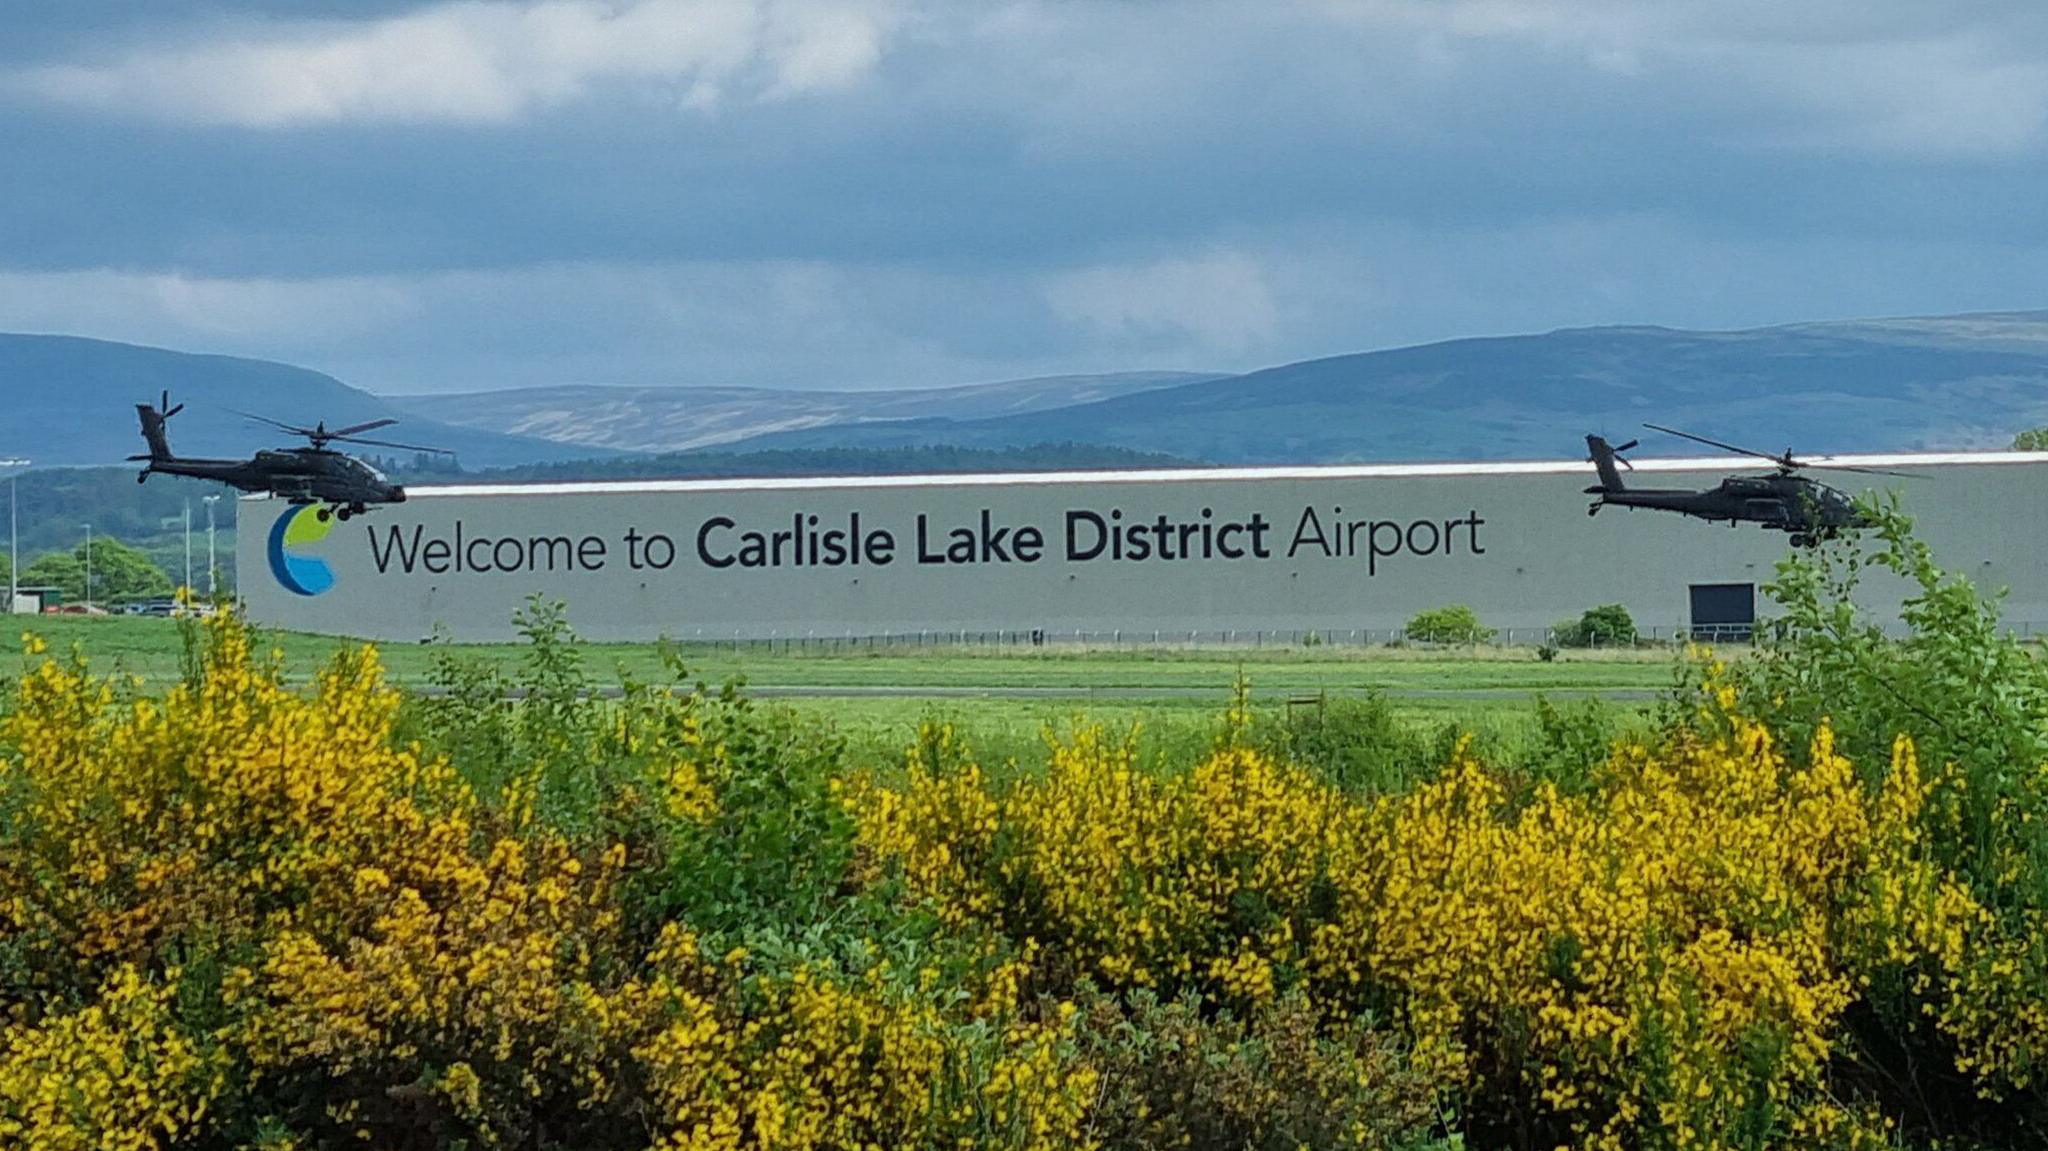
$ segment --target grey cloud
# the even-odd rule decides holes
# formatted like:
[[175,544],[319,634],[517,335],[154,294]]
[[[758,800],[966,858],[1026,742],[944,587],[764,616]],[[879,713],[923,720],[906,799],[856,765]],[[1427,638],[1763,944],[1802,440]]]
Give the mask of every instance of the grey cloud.
[[608,84],[639,85],[682,107],[710,108],[737,90],[753,99],[770,99],[844,86],[873,67],[894,17],[890,0],[532,0],[493,3],[450,0],[359,20],[294,20],[253,27],[227,27],[197,42],[130,48],[108,59],[64,61],[27,67],[8,80],[28,96],[132,117],[266,129],[325,123],[496,123],[582,98]]
[[[811,60],[814,83],[792,98],[759,52],[713,100],[686,107],[691,78],[569,69],[571,79],[500,90],[488,113],[402,121],[344,101],[258,127],[24,94],[18,79],[39,69],[101,68],[304,34],[304,11],[188,4],[138,12],[84,0],[106,36],[59,17],[0,50],[0,71],[14,78],[0,134],[15,179],[0,182],[0,323],[299,359],[375,387],[424,388],[577,381],[891,385],[1128,367],[1235,368],[1409,340],[1612,320],[1725,326],[1824,316],[2035,306],[2048,299],[2048,214],[2039,210],[2047,34],[2033,5],[1820,4],[1383,0],[1376,3],[905,4],[875,47]],[[349,32],[447,4],[314,13]]]
[[439,391],[566,382],[844,387],[911,386],[1123,368],[1247,369],[1296,358],[1465,335],[1617,322],[1736,328],[1785,320],[1997,309],[2048,299],[2048,247],[1938,241],[1875,245],[1852,238],[1734,241],[1647,216],[1545,222],[1480,231],[1371,224],[1301,225],[1237,239],[1231,247],[1125,253],[1112,261],[1069,263],[1026,278],[991,270],[944,272],[904,265],[781,261],[647,265],[576,264],[297,281],[189,280],[116,272],[0,275],[0,329],[57,330],[296,360],[380,391]]

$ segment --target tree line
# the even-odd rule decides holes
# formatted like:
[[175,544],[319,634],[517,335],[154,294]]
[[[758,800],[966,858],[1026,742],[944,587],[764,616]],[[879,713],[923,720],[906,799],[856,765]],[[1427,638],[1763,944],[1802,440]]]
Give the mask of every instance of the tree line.
[[[17,585],[23,589],[54,590],[54,601],[68,603],[90,601],[96,604],[116,604],[171,596],[176,589],[172,578],[149,553],[117,538],[95,535],[90,544],[90,559],[88,564],[88,546],[82,539],[74,549],[45,552],[23,566]],[[11,584],[11,558],[0,552],[0,583]],[[198,555],[194,578],[200,589],[205,589],[204,556]]]
[[[85,535],[90,524],[92,539],[92,601],[114,602],[168,595],[183,578],[185,559],[185,512],[191,508],[192,582],[206,591],[206,496],[219,496],[212,508],[216,528],[215,549],[222,587],[232,587],[237,500],[220,486],[178,477],[153,477],[148,484],[137,484],[130,468],[43,468],[19,473],[11,482],[22,587],[57,588],[66,603],[85,599]],[[0,589],[11,571],[6,522],[0,522]],[[0,504],[7,503],[9,492],[0,489]]]

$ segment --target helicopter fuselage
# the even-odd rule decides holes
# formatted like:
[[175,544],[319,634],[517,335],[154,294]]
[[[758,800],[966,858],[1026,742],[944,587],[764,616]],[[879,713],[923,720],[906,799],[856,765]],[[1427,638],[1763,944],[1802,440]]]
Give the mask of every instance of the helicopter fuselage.
[[404,487],[388,480],[368,465],[342,453],[324,449],[297,448],[260,451],[250,460],[195,459],[172,457],[150,460],[139,478],[145,479],[152,474],[177,475],[225,483],[247,493],[270,493],[296,503],[328,503],[358,511],[372,505],[405,502]]
[[1795,475],[1731,476],[1714,487],[1702,490],[1589,488],[1587,493],[1600,496],[1588,513],[1606,506],[1636,507],[1673,512],[1711,521],[1746,522],[1812,539],[1825,538],[1847,528],[1866,526],[1866,519],[1845,493],[1821,483]]
[[168,420],[182,410],[184,405],[172,406],[166,390],[159,405],[135,404],[147,453],[129,458],[144,463],[137,482],[145,482],[153,474],[175,475],[224,483],[244,492],[272,494],[296,504],[322,503],[321,519],[334,515],[345,520],[374,506],[404,502],[407,493],[365,462],[326,446],[337,441],[439,453],[442,449],[363,438],[360,433],[397,422],[388,417],[328,430],[324,420],[309,429],[257,417],[247,417],[307,438],[309,446],[260,450],[247,460],[180,458],[171,449],[166,429]]

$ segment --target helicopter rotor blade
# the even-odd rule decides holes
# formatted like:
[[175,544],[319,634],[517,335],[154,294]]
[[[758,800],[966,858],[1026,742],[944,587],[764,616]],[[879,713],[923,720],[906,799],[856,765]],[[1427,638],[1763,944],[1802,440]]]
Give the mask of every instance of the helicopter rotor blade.
[[1935,478],[1924,474],[1916,474],[1850,465],[1831,464],[1819,462],[1803,463],[1801,466],[1819,470],[1838,471],[1916,480]]
[[246,419],[271,426],[295,435],[310,437],[323,434],[311,429],[292,425],[266,417],[234,409],[230,410]]
[[1766,453],[1655,424],[1645,423],[1645,427],[1738,454],[1746,455],[1774,462],[1783,467],[1794,468],[1801,466],[1800,462],[1792,458],[1789,454],[1777,455]]
[[1633,449],[1639,445],[1640,441],[1635,438],[1612,449],[1615,453],[1619,454]]
[[448,455],[455,455],[452,450],[428,446],[365,438],[330,434],[327,438],[344,442]]
[[330,437],[336,438],[355,435],[364,432],[396,424],[397,420],[393,418],[384,418],[344,427],[324,433]]

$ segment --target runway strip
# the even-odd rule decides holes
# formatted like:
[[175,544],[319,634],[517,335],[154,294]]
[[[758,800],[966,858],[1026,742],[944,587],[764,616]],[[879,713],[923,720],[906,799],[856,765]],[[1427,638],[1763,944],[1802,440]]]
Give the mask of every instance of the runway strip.
[[[1125,700],[1180,699],[1228,699],[1232,689],[1177,686],[1145,687],[1111,687],[985,686],[981,687],[890,685],[808,685],[784,686],[748,684],[746,693],[764,698],[984,698],[1065,700],[1082,699]],[[1638,702],[1656,699],[1663,693],[1641,689],[1570,689],[1549,691],[1515,688],[1494,689],[1388,689],[1378,692],[1385,698],[1477,701],[1530,698],[1540,694],[1559,699],[1597,698],[1618,702]],[[1346,688],[1327,691],[1253,691],[1254,699],[1364,696],[1368,689]]]
[[[743,693],[761,699],[1002,699],[1068,701],[1227,700],[1232,689],[1182,686],[1117,687],[902,685],[779,685],[747,683]],[[1564,700],[1596,698],[1611,702],[1644,702],[1659,698],[1664,693],[1645,689],[1399,689],[1380,689],[1381,697],[1392,700],[1490,701],[1530,699],[1538,695]],[[1328,690],[1253,691],[1253,698],[1262,700],[1361,697],[1370,689],[1348,687]],[[428,684],[409,689],[425,697],[446,694],[443,690]],[[618,698],[624,693],[614,686],[590,693],[597,698]],[[524,692],[512,691],[502,697],[510,701],[523,698]]]

